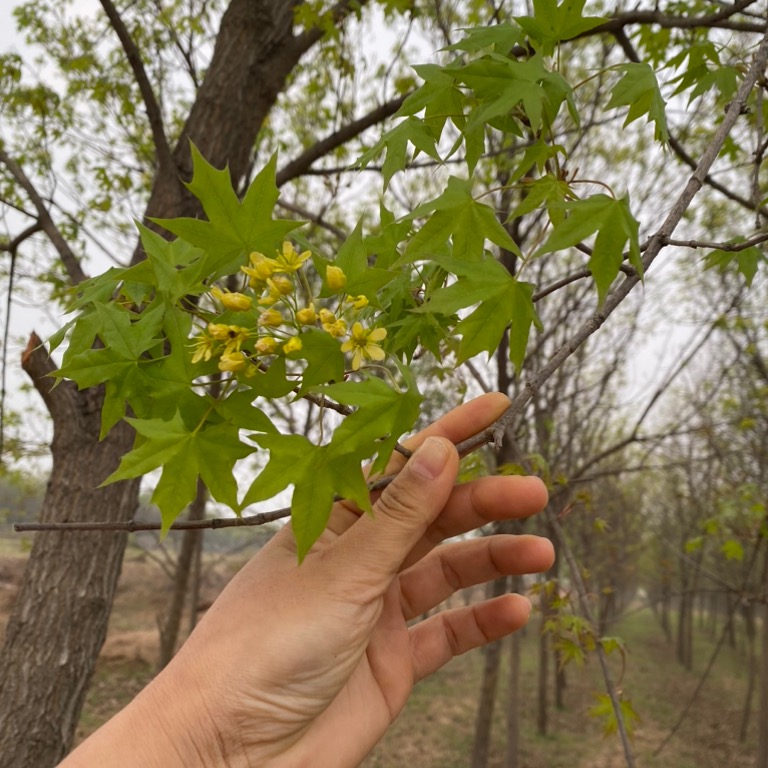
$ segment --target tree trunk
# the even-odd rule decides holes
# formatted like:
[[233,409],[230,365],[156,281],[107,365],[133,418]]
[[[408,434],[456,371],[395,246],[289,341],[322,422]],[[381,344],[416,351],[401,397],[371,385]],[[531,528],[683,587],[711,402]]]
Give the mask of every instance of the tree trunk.
[[[0,768],[44,768],[57,764],[71,745],[85,694],[104,637],[126,541],[125,534],[67,533],[38,534],[25,573],[17,603],[11,616],[0,661]],[[257,133],[300,57],[323,36],[321,29],[293,34],[293,10],[299,0],[231,0],[222,18],[211,62],[172,157],[175,166],[157,175],[145,215],[162,218],[199,215],[199,206],[179,180],[190,176],[189,141],[194,141],[204,156],[218,168],[228,164],[235,184],[246,174]],[[137,506],[139,481],[97,487],[116,466],[120,456],[129,450],[134,436],[123,422],[103,441],[98,442],[101,391],[76,392],[64,383],[51,393],[48,379],[40,384],[35,363],[42,354],[48,371],[54,368],[41,349],[29,348],[26,365],[54,420],[53,469],[40,519],[47,521],[102,520],[129,520]],[[143,256],[137,247],[133,260]]]
[[[508,642],[509,652],[508,693],[507,706],[507,741],[505,759],[502,768],[520,768],[520,715],[521,707],[520,676],[522,637],[520,632],[516,632],[511,635]],[[518,592],[522,585],[522,579],[515,575],[512,579],[512,592]]]
[[[1,694],[0,699],[0,767],[5,768],[43,768],[60,762],[70,746],[96,659],[105,638],[109,614],[121,566],[127,535],[101,532],[52,532],[37,534],[22,584],[9,620],[0,663]],[[98,442],[101,394],[98,390],[79,391],[67,381],[52,389],[53,379],[44,377],[55,368],[34,334],[23,358],[24,368],[45,400],[54,421],[53,466],[41,514],[42,521],[85,520],[121,521],[131,518],[137,502],[138,481],[116,483],[102,488],[97,487],[117,466],[120,455],[129,449],[133,438],[126,424],[117,426],[104,441]]]
[[758,750],[755,768],[768,768],[768,598],[768,559],[768,551],[764,556],[764,563],[762,583],[763,604],[762,617],[762,635],[759,686],[760,695],[759,702],[759,710],[757,719],[758,725]]
[[545,587],[540,593],[541,619],[539,638],[538,690],[537,701],[537,732],[541,737],[547,734],[548,705],[549,665],[549,635],[545,630],[546,624],[550,617],[550,601]]
[[748,648],[749,667],[745,700],[740,729],[739,739],[741,743],[745,742],[747,738],[756,678],[758,674],[758,669],[756,651],[756,632],[755,611],[756,607],[754,602],[749,602],[745,608],[746,636]]
[[[191,571],[196,552],[203,535],[203,530],[184,530],[177,560],[173,588],[165,614],[159,621],[160,647],[158,668],[163,669],[172,659],[177,647],[182,617],[187,595]],[[190,506],[187,519],[192,521],[204,519],[207,499],[207,490],[202,480],[198,477],[197,494]]]
[[[485,660],[476,720],[475,737],[471,761],[471,768],[487,768],[490,749],[491,730],[500,663],[502,642],[497,641],[485,647]],[[488,598],[500,596],[505,593],[507,578],[503,577],[496,580],[489,585]]]

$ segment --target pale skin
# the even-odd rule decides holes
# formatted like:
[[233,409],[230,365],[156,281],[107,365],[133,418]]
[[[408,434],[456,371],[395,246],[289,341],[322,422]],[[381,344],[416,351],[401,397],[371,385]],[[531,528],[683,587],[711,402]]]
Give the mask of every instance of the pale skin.
[[287,525],[231,581],[171,663],[137,698],[62,762],[62,768],[184,767],[261,768],[356,768],[401,712],[415,683],[439,669],[455,656],[505,636],[525,625],[531,609],[526,598],[514,594],[439,613],[423,621],[413,621],[460,589],[506,575],[546,571],[554,557],[550,541],[534,536],[496,535],[443,544],[445,540],[496,520],[526,517],[543,509],[547,498],[545,486],[534,477],[490,477],[455,485],[459,459],[453,445],[492,423],[509,404],[504,395],[490,394],[460,406],[405,443],[415,453],[408,461],[396,454],[388,470],[400,474],[375,500],[373,516],[362,515],[352,505],[336,503],[327,530],[299,566],[291,529]]

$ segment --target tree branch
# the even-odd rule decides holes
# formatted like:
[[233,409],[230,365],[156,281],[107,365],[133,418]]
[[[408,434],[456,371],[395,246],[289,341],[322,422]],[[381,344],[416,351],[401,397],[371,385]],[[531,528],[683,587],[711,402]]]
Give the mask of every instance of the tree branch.
[[608,21],[578,36],[583,37],[601,33],[610,33],[614,34],[625,27],[635,25],[654,25],[667,29],[671,28],[688,29],[703,27],[714,27],[736,31],[756,33],[764,33],[766,29],[766,24],[737,21],[733,21],[732,17],[756,2],[756,0],[740,0],[730,5],[725,5],[720,11],[702,16],[688,16],[667,14],[656,10],[634,10],[619,14]]
[[739,252],[768,241],[768,233],[762,233],[740,243],[722,243],[709,241],[689,240],[677,240],[670,238],[665,238],[665,244],[674,246],[685,247],[695,249],[702,248],[715,249],[727,252]]
[[43,227],[40,221],[36,221],[11,240],[7,242],[0,242],[0,252],[8,252],[15,255],[21,244],[38,232],[42,231]]
[[80,262],[53,221],[43,199],[38,192],[29,178],[21,167],[4,149],[0,146],[0,160],[7,168],[16,181],[27,194],[37,213],[37,220],[40,227],[45,233],[58,253],[73,284],[78,284],[86,279],[86,275],[82,269]]
[[405,96],[399,96],[375,108],[365,115],[343,126],[338,130],[304,150],[301,154],[278,171],[276,175],[276,183],[279,188],[289,181],[306,173],[315,161],[359,135],[368,128],[381,122],[395,113],[405,100]]
[[155,146],[155,150],[160,173],[173,173],[175,168],[171,149],[168,143],[164,128],[162,112],[149,79],[139,51],[112,0],[100,0],[102,7],[119,39],[132,70],[143,100]]
[[59,421],[62,416],[77,412],[76,396],[77,390],[73,381],[62,381],[56,387],[56,380],[50,375],[56,370],[56,366],[50,357],[42,341],[36,333],[32,331],[26,348],[22,354],[21,363],[22,368],[32,382],[45,404],[55,423]]
[[[608,294],[602,307],[573,334],[538,372],[527,381],[523,389],[497,421],[482,431],[456,445],[459,455],[463,456],[491,442],[499,449],[507,429],[551,375],[602,326],[607,318],[641,280],[640,275],[632,274]],[[746,76],[730,105],[721,124],[705,150],[696,168],[659,229],[649,240],[643,258],[643,268],[647,271],[666,244],[695,196],[700,189],[726,138],[740,114],[750,92],[765,67],[768,56],[768,29],[765,34]],[[283,509],[244,518],[196,521],[195,525],[212,528],[262,524],[288,516],[291,509]],[[368,484],[372,492],[385,488],[396,475],[388,475]],[[51,530],[36,524],[18,524],[14,530]],[[125,523],[130,527],[116,530],[146,530],[135,526],[145,524]],[[184,527],[184,522],[173,525],[173,530]],[[71,524],[60,524],[56,529],[69,528]],[[88,530],[100,530],[95,526]],[[95,525],[85,523],[76,525]]]

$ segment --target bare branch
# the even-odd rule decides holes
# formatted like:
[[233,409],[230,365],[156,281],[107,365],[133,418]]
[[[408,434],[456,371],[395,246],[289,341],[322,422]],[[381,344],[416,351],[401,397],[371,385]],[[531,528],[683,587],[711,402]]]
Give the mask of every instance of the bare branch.
[[45,233],[58,253],[73,284],[78,284],[87,278],[82,268],[80,262],[55,224],[43,199],[36,189],[32,182],[21,167],[4,149],[0,146],[0,160],[7,168],[16,181],[27,194],[37,213],[37,219],[40,227]]
[[42,224],[38,221],[36,221],[11,240],[7,242],[0,242],[0,251],[15,254],[20,246],[24,242],[35,234],[43,229]]
[[762,233],[740,243],[725,243],[708,241],[690,240],[677,240],[670,238],[665,238],[665,245],[669,245],[696,249],[700,248],[715,249],[727,252],[739,252],[768,241],[768,233]]
[[361,117],[343,126],[338,130],[309,147],[296,158],[279,170],[276,175],[276,183],[279,188],[292,179],[307,173],[315,161],[328,154],[357,136],[367,129],[381,122],[395,113],[405,100],[405,96],[401,96],[388,101]]
[[166,138],[163,122],[162,112],[149,79],[139,51],[112,0],[99,0],[108,18],[111,25],[118,37],[131,67],[142,97],[152,133],[160,173],[172,173],[175,166],[171,149]]
[[296,214],[320,227],[324,228],[340,240],[343,241],[347,239],[347,233],[343,230],[335,225],[328,222],[318,213],[314,213],[303,207],[280,198],[277,202],[278,206],[286,210]]
[[738,2],[724,6],[720,11],[702,16],[667,14],[657,10],[634,10],[619,14],[602,24],[578,36],[583,37],[606,32],[614,34],[628,26],[639,25],[653,25],[667,29],[673,28],[688,29],[707,27],[714,27],[738,31],[756,33],[765,33],[767,24],[741,21],[734,21],[732,17],[754,4],[757,0],[738,0]]

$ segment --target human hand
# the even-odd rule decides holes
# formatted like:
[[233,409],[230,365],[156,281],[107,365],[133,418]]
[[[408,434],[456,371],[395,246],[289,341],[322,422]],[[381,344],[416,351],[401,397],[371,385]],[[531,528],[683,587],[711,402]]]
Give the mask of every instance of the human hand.
[[[544,571],[552,564],[553,549],[547,540],[532,536],[495,535],[441,545],[442,541],[495,520],[528,516],[546,505],[546,490],[538,478],[490,477],[455,486],[458,458],[453,445],[495,421],[509,402],[499,394],[481,397],[454,410],[404,444],[415,452],[409,461],[395,453],[389,469],[400,474],[376,499],[372,518],[345,502],[335,504],[327,529],[299,566],[296,561],[296,545],[287,525],[231,581],[166,670],[112,723],[83,745],[79,765],[91,765],[110,740],[124,743],[131,733],[143,765],[181,765],[339,768],[358,766],[401,711],[414,684],[441,667],[454,656],[507,635],[527,623],[531,605],[523,597],[509,594],[476,605],[448,610],[412,625],[408,624],[460,589],[505,575]],[[98,765],[137,765],[127,754],[124,762],[99,760]]]

